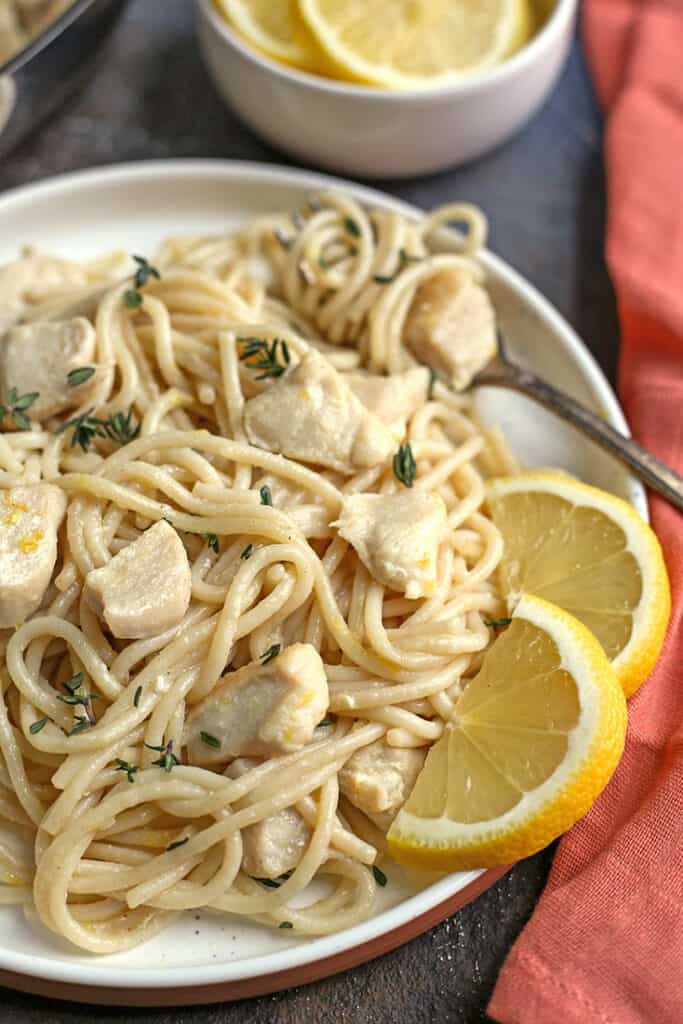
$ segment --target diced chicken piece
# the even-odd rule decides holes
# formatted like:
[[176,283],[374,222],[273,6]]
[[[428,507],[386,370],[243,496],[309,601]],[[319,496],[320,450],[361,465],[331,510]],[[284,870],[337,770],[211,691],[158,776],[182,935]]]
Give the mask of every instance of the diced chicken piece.
[[29,392],[38,392],[38,396],[30,409],[31,418],[41,420],[87,401],[88,396],[97,382],[96,374],[81,385],[71,386],[67,377],[71,370],[91,365],[95,354],[96,340],[94,328],[85,318],[78,318],[65,322],[39,322],[10,328],[0,342],[0,393],[6,402],[10,388],[15,388],[20,395]]
[[346,473],[373,466],[387,458],[395,446],[394,437],[381,421],[364,407],[343,378],[319,352],[310,349],[294,369],[260,394],[245,403],[244,426],[249,441],[255,445],[300,461],[318,464]]
[[64,492],[56,486],[49,484],[38,484],[30,486],[22,486],[2,491],[0,495],[0,628],[16,627],[25,621],[40,605],[50,581],[57,557],[57,532],[65,513],[67,501]]
[[[186,740],[191,763],[202,765],[217,764],[244,755],[265,757],[299,750],[310,740],[317,724],[325,715],[329,702],[328,686],[322,660],[314,647],[305,643],[295,643],[285,648],[276,658],[264,664],[253,662],[222,678],[214,690],[188,716]],[[206,742],[200,737],[203,731],[218,740],[218,746]]]
[[344,378],[363,405],[381,420],[388,428],[396,441],[400,442],[405,438],[407,421],[419,407],[426,402],[429,386],[429,370],[425,367],[415,367],[406,371],[388,376],[382,376],[359,370],[344,374]]
[[85,270],[76,263],[27,247],[21,258],[0,267],[0,334],[20,318],[27,305],[48,301],[60,293],[73,289],[83,288],[89,283]]
[[177,533],[169,523],[161,520],[147,530],[136,540],[124,548],[104,566],[90,571],[86,577],[83,594],[88,604],[104,621],[114,636],[123,639],[141,639],[155,636],[179,624],[187,611],[191,595],[191,571],[185,549]]
[[475,376],[497,352],[495,314],[487,292],[473,280],[466,270],[455,268],[441,271],[426,281],[419,289],[409,311],[404,328],[404,341],[415,355],[445,377],[456,390],[464,390]]
[[389,825],[408,797],[424,764],[427,748],[391,748],[383,738],[354,752],[339,773],[340,790],[353,805],[362,811],[385,832]]
[[[247,828],[242,831],[243,852],[242,867],[245,873],[255,878],[278,878],[296,867],[310,840],[311,830],[301,815],[293,808],[285,808],[280,811]],[[248,758],[238,758],[224,771],[228,777],[236,779],[258,764],[256,760]],[[249,801],[247,797],[242,804],[247,807]]]
[[418,598],[432,593],[436,582],[437,553],[447,515],[445,504],[439,495],[415,490],[403,490],[393,495],[375,494],[352,494],[343,498],[341,516],[332,525],[337,527],[339,534],[353,546],[363,563],[375,579],[409,598]]

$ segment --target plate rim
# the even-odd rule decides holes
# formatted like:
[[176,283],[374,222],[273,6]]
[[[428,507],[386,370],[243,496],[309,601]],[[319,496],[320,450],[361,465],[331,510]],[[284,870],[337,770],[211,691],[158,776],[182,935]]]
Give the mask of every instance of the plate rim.
[[[453,876],[448,876],[372,918],[336,934],[314,938],[309,942],[242,960],[187,966],[181,988],[174,981],[175,968],[102,967],[96,962],[72,962],[0,949],[0,982],[13,975],[76,987],[127,990],[131,993],[175,992],[179,997],[198,988],[222,988],[214,999],[229,997],[232,986],[236,998],[274,990],[254,984],[260,979],[308,968],[306,981],[352,967],[412,938],[431,927],[492,885],[508,868],[460,873],[458,888],[453,888]],[[65,189],[98,187],[134,180],[161,178],[166,189],[174,178],[192,176],[231,180],[246,178],[267,187],[273,184],[309,189],[340,188],[363,202],[379,204],[412,217],[424,213],[420,208],[381,190],[335,176],[278,164],[216,158],[156,159],[105,165],[62,173],[0,193],[0,231],[5,213],[26,201],[49,198]],[[618,399],[599,364],[572,326],[538,289],[503,259],[487,249],[480,254],[483,265],[511,286],[551,327],[555,342],[565,349],[613,426],[627,436],[631,435]],[[645,488],[632,476],[629,480],[631,502],[647,520],[648,512]],[[289,976],[286,985],[303,983]],[[310,972],[317,964],[322,965],[320,973]],[[398,932],[402,933],[394,944],[390,938]],[[153,1005],[153,995],[148,995],[146,1005]],[[82,998],[92,998],[93,992],[87,991]],[[377,947],[376,951],[363,952],[368,947]]]

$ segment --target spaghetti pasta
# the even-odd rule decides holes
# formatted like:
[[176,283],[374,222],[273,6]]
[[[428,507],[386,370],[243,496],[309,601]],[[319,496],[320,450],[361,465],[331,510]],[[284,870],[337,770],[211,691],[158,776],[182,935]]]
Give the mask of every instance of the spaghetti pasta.
[[[33,905],[44,925],[76,946],[102,955],[132,947],[160,931],[181,911],[205,907],[313,936],[347,927],[371,913],[377,884],[371,868],[384,853],[385,818],[357,805],[345,781],[351,758],[378,742],[386,753],[418,758],[438,738],[491,639],[490,620],[503,610],[493,577],[502,549],[501,538],[484,509],[484,476],[514,470],[515,461],[500,434],[478,424],[470,399],[425,375],[424,395],[397,428],[414,461],[415,479],[402,482],[389,457],[345,472],[257,446],[249,442],[244,411],[253,400],[283,385],[314,350],[339,376],[364,369],[391,379],[420,363],[405,341],[405,324],[420,288],[446,269],[481,283],[476,254],[486,237],[483,216],[470,206],[447,207],[416,223],[393,213],[366,210],[344,195],[324,194],[297,216],[269,215],[224,236],[168,239],[151,265],[139,258],[135,280],[123,276],[117,259],[87,265],[24,307],[25,320],[38,321],[42,309],[84,311],[95,329],[95,351],[86,402],[22,431],[6,395],[0,446],[0,487],[9,503],[16,487],[52,483],[67,499],[55,570],[38,609],[15,628],[0,630],[0,900]],[[296,644],[310,645],[321,657],[329,694],[327,714],[300,748],[206,765],[193,763],[187,752],[187,720],[239,670]],[[191,598],[180,622],[152,635],[117,637],[89,598],[87,580],[164,519],[180,539],[190,567]],[[409,491],[432,496],[443,506],[432,591],[413,598],[381,581],[334,525],[348,496],[372,494],[388,498]],[[293,864],[281,877],[251,877],[246,849],[279,814],[299,835]],[[454,219],[468,227],[459,253],[432,252],[432,231]]]

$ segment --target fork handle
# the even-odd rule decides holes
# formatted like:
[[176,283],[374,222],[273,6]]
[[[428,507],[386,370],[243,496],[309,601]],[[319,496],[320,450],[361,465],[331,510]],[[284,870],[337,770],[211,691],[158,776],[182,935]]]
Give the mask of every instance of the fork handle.
[[683,511],[683,477],[632,439],[621,434],[600,417],[566,394],[560,391],[543,379],[506,359],[504,363],[497,360],[491,370],[478,375],[476,383],[484,386],[507,387],[523,393],[579,429],[601,447],[624,463],[651,488],[663,496],[678,509]]

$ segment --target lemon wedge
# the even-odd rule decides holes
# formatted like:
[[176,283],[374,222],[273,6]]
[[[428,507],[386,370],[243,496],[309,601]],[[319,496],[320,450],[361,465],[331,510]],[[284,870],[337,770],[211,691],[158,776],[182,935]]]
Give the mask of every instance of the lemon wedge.
[[507,864],[538,851],[570,827],[587,812],[614,772],[623,750],[627,714],[624,694],[599,643],[576,618],[539,598],[526,595],[519,600],[510,627],[500,634],[456,705],[455,716],[431,750],[411,794],[388,832],[389,853],[396,860],[414,867],[455,870]]
[[628,697],[632,695],[650,674],[662,647],[670,613],[670,593],[668,577],[659,542],[651,529],[628,503],[612,495],[559,474],[533,472],[494,480],[488,485],[487,498],[490,512],[504,539],[504,554],[499,571],[499,584],[512,608],[521,592],[532,593],[562,607],[584,623],[600,641]]
[[239,33],[251,45],[271,58],[317,74],[324,74],[326,69],[325,57],[315,43],[299,15],[296,0],[214,0],[217,10]]
[[339,77],[390,89],[414,89],[451,84],[466,74],[486,70],[501,62],[522,46],[533,33],[535,26],[529,0],[298,0],[299,11],[315,40],[334,66]]

